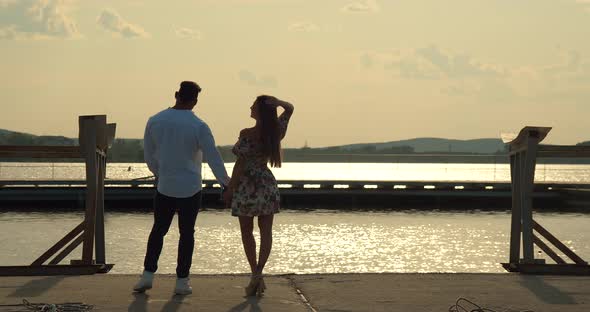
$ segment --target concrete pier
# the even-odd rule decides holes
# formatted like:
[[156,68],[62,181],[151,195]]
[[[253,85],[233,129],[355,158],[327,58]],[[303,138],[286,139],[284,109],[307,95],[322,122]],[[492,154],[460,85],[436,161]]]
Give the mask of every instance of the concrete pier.
[[[64,277],[0,277],[0,311],[15,311],[24,298],[32,303],[51,303],[80,302],[94,306],[93,311],[401,311],[447,311],[460,298],[465,298],[484,308],[500,312],[511,311],[577,312],[590,310],[590,277],[542,276],[511,274],[405,274],[384,273],[380,274],[345,274],[281,275],[269,276],[264,279],[268,287],[265,297],[259,298],[243,298],[243,287],[248,281],[248,275],[191,275],[194,294],[186,296],[173,296],[175,277],[170,275],[157,275],[153,289],[144,294],[135,294],[130,290],[139,276],[133,275],[103,275]],[[466,302],[462,302],[463,307],[475,309]]]

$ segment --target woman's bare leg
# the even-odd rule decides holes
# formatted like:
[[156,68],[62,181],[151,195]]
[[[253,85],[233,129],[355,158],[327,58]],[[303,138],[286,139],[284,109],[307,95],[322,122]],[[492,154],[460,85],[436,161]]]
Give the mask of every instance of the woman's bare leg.
[[258,264],[256,268],[255,274],[261,275],[269,256],[272,248],[272,231],[273,219],[274,215],[258,216],[258,224],[260,231],[261,238],[259,255]]
[[245,253],[253,274],[255,273],[257,267],[256,252],[256,244],[253,233],[253,217],[248,217],[240,216],[239,218],[242,241]]

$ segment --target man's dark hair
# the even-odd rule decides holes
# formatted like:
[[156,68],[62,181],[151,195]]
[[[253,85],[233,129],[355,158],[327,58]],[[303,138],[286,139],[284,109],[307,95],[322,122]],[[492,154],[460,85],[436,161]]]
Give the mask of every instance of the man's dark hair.
[[201,90],[201,88],[195,82],[189,81],[184,81],[180,83],[180,88],[177,93],[177,100],[183,103],[191,102],[195,100]]

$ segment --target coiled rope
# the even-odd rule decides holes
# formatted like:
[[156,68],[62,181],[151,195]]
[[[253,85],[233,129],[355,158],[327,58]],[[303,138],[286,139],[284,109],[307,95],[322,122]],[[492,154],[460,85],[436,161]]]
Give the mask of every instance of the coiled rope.
[[77,302],[71,302],[58,304],[38,303],[31,303],[27,300],[23,298],[23,303],[18,305],[1,305],[6,307],[8,306],[17,307],[21,307],[25,310],[10,310],[13,311],[24,311],[47,312],[82,312],[91,311],[95,306]]
[[[450,306],[448,311],[451,312],[498,312],[498,311],[483,307],[482,307],[467,299],[463,298],[459,298],[454,305]],[[522,310],[524,311],[519,311],[522,312],[535,312],[531,310]]]

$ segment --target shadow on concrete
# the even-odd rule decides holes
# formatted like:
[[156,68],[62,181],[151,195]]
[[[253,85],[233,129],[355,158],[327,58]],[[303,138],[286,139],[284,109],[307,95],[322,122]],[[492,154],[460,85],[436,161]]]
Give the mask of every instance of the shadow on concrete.
[[149,299],[149,295],[145,293],[140,293],[134,292],[133,295],[135,297],[134,301],[130,304],[127,311],[130,312],[143,312],[147,311],[147,307]]
[[164,312],[171,312],[178,311],[183,303],[183,301],[185,297],[184,295],[173,295],[170,299],[163,307],[161,311]]
[[33,297],[37,297],[41,295],[47,291],[52,288],[65,278],[65,276],[49,276],[36,279],[32,279],[25,284],[16,289],[13,293],[9,294],[8,297],[15,297],[22,298]]
[[242,312],[246,311],[253,312],[262,312],[262,311],[258,304],[260,300],[260,298],[256,297],[247,297],[245,301],[231,308],[228,312]]
[[565,293],[558,288],[547,283],[545,281],[542,277],[533,275],[522,275],[521,284],[528,289],[538,298],[542,301],[549,304],[577,304],[577,302],[569,295]]

